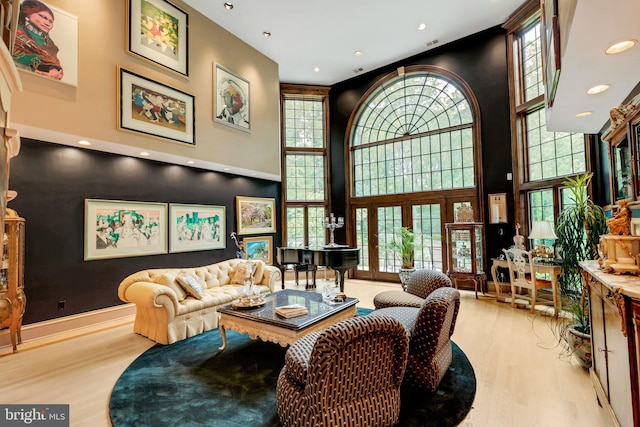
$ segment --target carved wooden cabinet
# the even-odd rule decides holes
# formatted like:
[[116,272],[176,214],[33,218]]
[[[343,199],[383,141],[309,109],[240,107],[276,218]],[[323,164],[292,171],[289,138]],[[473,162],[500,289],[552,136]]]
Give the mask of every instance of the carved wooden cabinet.
[[610,180],[611,204],[615,204],[620,200],[636,200],[640,198],[640,97],[636,97],[630,104],[624,104],[611,110],[611,125],[602,138],[608,145],[608,153],[611,173]]
[[4,238],[0,273],[0,328],[9,328],[10,335],[14,352],[18,351],[17,346],[21,341],[21,332],[22,320],[26,305],[26,298],[24,292],[24,244],[25,220],[19,217],[13,209],[6,209]]
[[466,280],[474,282],[476,295],[477,296],[478,286],[483,287],[486,280],[486,274],[484,270],[483,235],[483,223],[469,222],[445,223],[447,238],[447,275],[457,284],[457,280]]
[[590,314],[592,345],[592,366],[590,370],[591,377],[599,402],[604,410],[611,426],[640,427],[640,356],[639,352],[640,338],[640,278],[635,276],[608,274],[601,270],[597,261],[586,261],[579,263],[583,270],[583,279],[589,290]]

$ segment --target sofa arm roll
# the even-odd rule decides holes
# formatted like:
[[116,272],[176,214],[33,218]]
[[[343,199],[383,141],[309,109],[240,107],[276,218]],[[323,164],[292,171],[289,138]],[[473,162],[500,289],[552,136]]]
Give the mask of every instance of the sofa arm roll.
[[269,287],[270,292],[274,292],[276,288],[276,284],[280,282],[281,278],[281,273],[280,269],[272,265],[265,265],[263,279],[261,284]]
[[119,290],[119,296],[122,301],[135,303],[138,306],[150,308],[164,308],[167,312],[168,322],[173,319],[178,311],[178,301],[175,292],[170,288],[166,286],[149,282],[136,282],[129,285],[124,289]]

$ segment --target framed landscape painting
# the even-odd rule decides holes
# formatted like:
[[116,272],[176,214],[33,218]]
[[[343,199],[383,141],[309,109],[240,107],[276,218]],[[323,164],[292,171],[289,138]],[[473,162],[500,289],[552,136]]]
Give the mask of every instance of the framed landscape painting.
[[129,31],[127,49],[129,53],[142,59],[164,67],[184,77],[188,77],[189,73],[188,64],[188,14],[168,1],[164,0],[128,0],[128,27]]
[[172,253],[226,248],[226,229],[225,225],[226,213],[226,208],[223,206],[217,206],[182,204],[175,204],[171,203],[169,207],[170,241],[169,251]]
[[109,258],[119,258],[167,253],[168,240],[167,235],[167,203],[85,199],[85,249],[84,260],[91,260]]
[[242,242],[247,259],[252,260],[262,260],[265,264],[270,265],[272,264],[273,256],[272,254],[273,240],[272,236],[262,236],[260,237],[245,237]]
[[194,96],[168,86],[122,68],[119,68],[119,97],[118,101],[119,109],[119,116],[118,129],[183,143],[195,145]]
[[261,198],[238,196],[236,198],[236,207],[238,234],[250,234],[271,233],[276,232],[275,219],[276,210],[275,203],[275,199],[269,198]]
[[12,54],[13,60],[18,70],[19,70],[74,86],[78,85],[78,17],[51,5],[47,1],[29,2],[21,1]]
[[248,132],[251,132],[250,119],[250,82],[218,64],[214,64],[214,121]]

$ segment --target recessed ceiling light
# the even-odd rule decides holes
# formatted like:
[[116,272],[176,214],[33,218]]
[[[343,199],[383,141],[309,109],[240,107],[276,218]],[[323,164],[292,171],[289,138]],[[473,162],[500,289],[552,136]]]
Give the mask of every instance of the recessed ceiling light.
[[139,155],[142,156],[146,156],[144,157],[151,155],[147,152],[140,152]]
[[620,42],[619,42],[612,45],[608,47],[605,51],[605,53],[610,54],[615,54],[620,53],[627,50],[631,48],[637,44],[637,40],[625,40]]
[[355,56],[360,56],[362,55],[362,51],[358,50],[357,49],[354,53]]
[[315,67],[314,70],[317,74],[320,70],[319,67]]
[[611,86],[608,84],[600,84],[602,85],[597,85],[592,87],[589,89],[588,89],[587,93],[591,95],[600,93],[605,91]]
[[271,37],[271,33],[267,31],[263,31],[262,36],[263,34],[263,37],[267,38]]
[[85,140],[82,140],[77,142],[79,143],[77,144],[85,146],[90,146],[91,144],[90,142]]
[[185,163],[191,165],[195,164],[195,162],[191,160],[190,160]]
[[226,2],[222,5],[228,10],[232,10],[234,7],[234,5],[233,4],[229,2]]
[[224,171],[230,171],[231,169],[227,167],[223,168]]
[[592,111],[584,111],[586,112],[582,112],[575,115],[576,118],[580,118],[588,116],[592,114]]
[[422,31],[423,30],[426,28],[426,24],[424,23],[420,23],[418,27],[418,30]]

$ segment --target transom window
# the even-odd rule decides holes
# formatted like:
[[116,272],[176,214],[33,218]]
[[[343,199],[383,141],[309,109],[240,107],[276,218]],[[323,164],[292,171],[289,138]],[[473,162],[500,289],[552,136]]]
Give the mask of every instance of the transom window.
[[369,97],[360,111],[353,128],[351,140],[353,177],[353,196],[358,197],[471,187],[475,185],[473,126],[473,115],[465,94],[449,80],[431,72],[417,72],[399,76],[379,86]]

